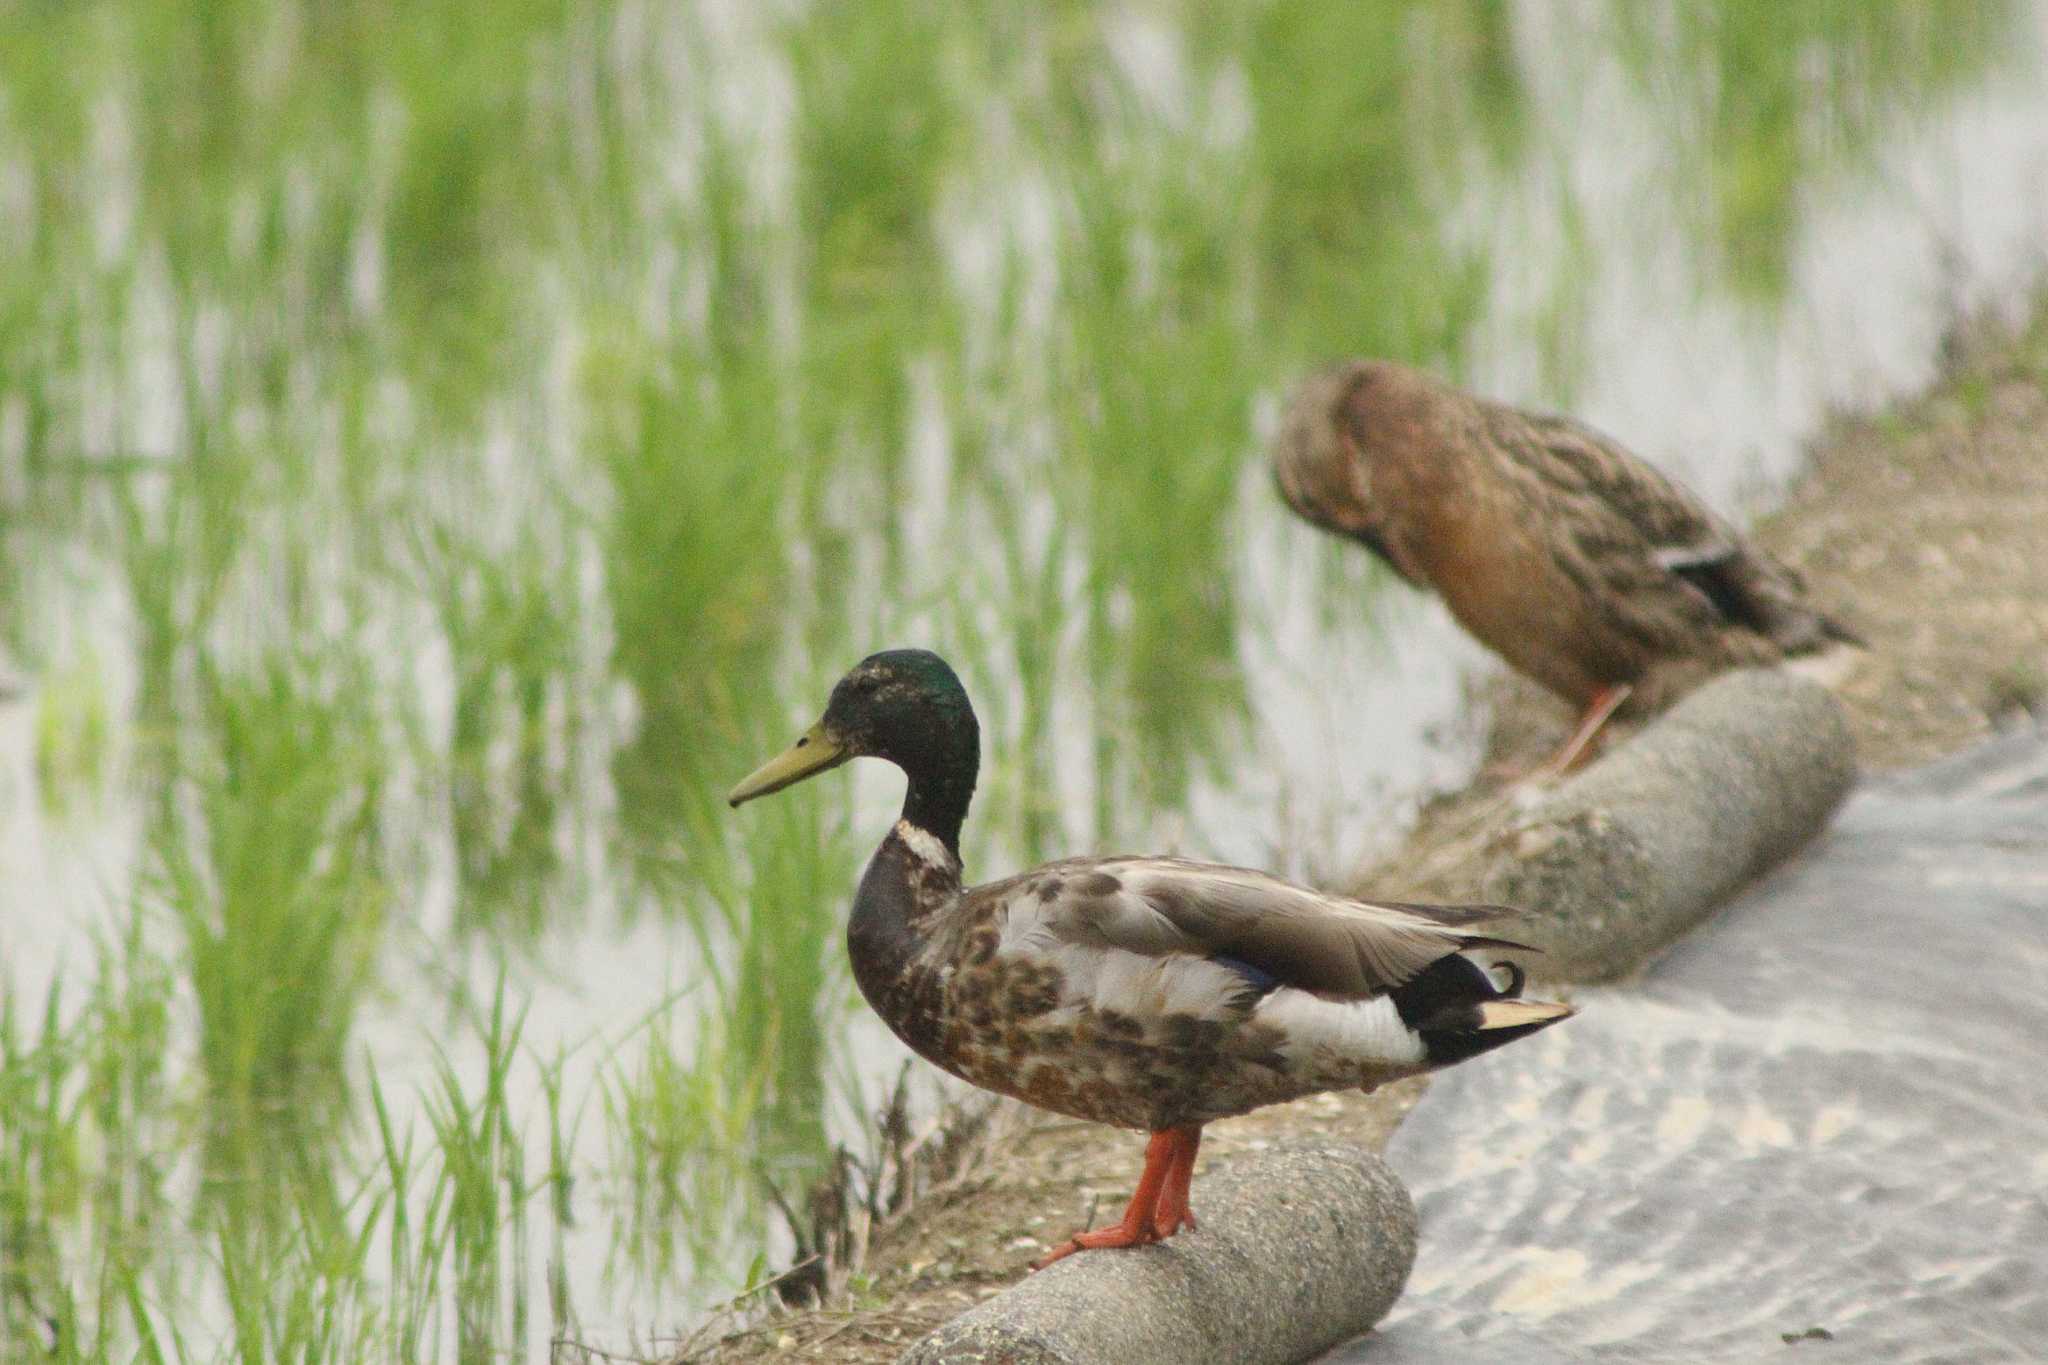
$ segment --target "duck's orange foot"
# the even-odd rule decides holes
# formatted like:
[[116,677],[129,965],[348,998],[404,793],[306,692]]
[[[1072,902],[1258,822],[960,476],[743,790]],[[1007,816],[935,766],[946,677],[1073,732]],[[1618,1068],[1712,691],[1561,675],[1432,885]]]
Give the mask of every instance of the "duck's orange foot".
[[1112,1227],[1079,1233],[1031,1264],[1035,1272],[1081,1250],[1149,1245],[1184,1229],[1193,1230],[1198,1226],[1188,1203],[1189,1184],[1200,1139],[1200,1124],[1153,1133],[1148,1147],[1145,1166],[1134,1194],[1120,1222]]
[[1189,1203],[1189,1189],[1195,1159],[1200,1140],[1200,1128],[1178,1130],[1174,1145],[1169,1154],[1169,1166],[1157,1197],[1153,1221],[1160,1237],[1172,1236],[1182,1229],[1197,1230],[1198,1223]]
[[1175,1208],[1169,1208],[1166,1200],[1162,1199],[1161,1204],[1155,1217],[1155,1225],[1160,1239],[1170,1237],[1183,1230],[1192,1231],[1198,1230],[1198,1223],[1193,1210],[1184,1203]]
[[1142,1225],[1135,1228],[1121,1222],[1108,1228],[1078,1233],[1031,1264],[1033,1271],[1040,1270],[1074,1253],[1085,1250],[1148,1245],[1160,1241],[1165,1234],[1148,1220]]
[[1575,770],[1589,754],[1592,742],[1613,715],[1634,693],[1633,685],[1618,683],[1602,689],[1591,698],[1578,726],[1557,752],[1531,775],[1532,780],[1541,783],[1552,782]]

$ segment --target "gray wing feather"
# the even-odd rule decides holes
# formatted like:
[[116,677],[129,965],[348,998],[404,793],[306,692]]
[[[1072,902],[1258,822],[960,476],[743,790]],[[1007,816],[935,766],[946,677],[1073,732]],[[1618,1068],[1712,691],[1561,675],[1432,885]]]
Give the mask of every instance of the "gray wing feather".
[[1475,933],[1465,925],[1515,914],[1499,906],[1431,906],[1363,901],[1310,890],[1254,870],[1168,859],[1102,859],[1083,868],[1068,863],[1058,893],[1048,901],[1022,887],[1010,906],[1011,931],[1066,944],[1084,944],[1148,955],[1184,954],[1233,957],[1300,989],[1356,999],[1378,995],[1405,983],[1445,955],[1477,946],[1522,947],[1514,942]]
[[[1555,482],[1554,494],[1571,503],[1574,511],[1557,522],[1572,527],[1587,561],[1605,566],[1609,601],[1620,603],[1660,596],[1675,609],[1681,596],[1688,601],[1687,615],[1735,624],[1768,638],[1789,654],[1815,649],[1832,640],[1863,644],[1857,634],[1816,610],[1805,598],[1805,586],[1797,572],[1746,540],[1679,483],[1592,428],[1566,418],[1531,416],[1502,410],[1526,426],[1526,439],[1542,446],[1551,458],[1544,465]],[[1506,426],[1496,433],[1500,439],[1518,439],[1515,431]]]

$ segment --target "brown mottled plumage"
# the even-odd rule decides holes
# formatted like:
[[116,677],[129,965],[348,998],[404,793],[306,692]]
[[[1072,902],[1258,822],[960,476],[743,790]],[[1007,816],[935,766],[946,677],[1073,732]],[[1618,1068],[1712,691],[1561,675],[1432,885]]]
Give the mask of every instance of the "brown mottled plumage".
[[894,761],[909,777],[903,812],[863,874],[848,929],[849,954],[863,995],[903,1041],[928,1060],[971,1083],[1073,1117],[1144,1130],[1154,1135],[1137,1193],[1118,1226],[1078,1236],[1046,1259],[1084,1248],[1148,1243],[1194,1223],[1186,1199],[1202,1124],[1272,1103],[1335,1088],[1370,1088],[1485,1052],[1571,1015],[1570,1007],[1520,999],[1521,971],[1509,965],[1504,986],[1465,952],[1519,946],[1470,926],[1515,913],[1502,907],[1380,904],[1317,892],[1253,870],[1167,858],[1109,857],[1059,860],[1006,880],[970,887],[963,882],[958,840],[978,766],[978,727],[960,682],[936,654],[903,649],[869,657],[837,684],[824,718],[791,749],[733,789],[735,806],[864,753]]
[[[1359,1050],[1322,1052],[1302,1047],[1270,1007],[1277,984],[1334,1001],[1385,997],[1446,955],[1477,948],[1521,946],[1463,926],[1514,913],[1500,907],[1438,907],[1368,903],[1311,891],[1254,870],[1165,858],[1069,858],[1002,881],[965,888],[950,857],[927,862],[913,854],[920,832],[900,824],[877,855],[888,875],[918,878],[913,914],[925,942],[901,961],[854,946],[856,977],[868,997],[920,1055],[976,1085],[1076,1118],[1154,1132],[1203,1123],[1325,1090],[1374,1086],[1428,1069],[1425,1056],[1406,1056],[1396,1008],[1358,1026]],[[1367,1034],[1373,1022],[1391,1030],[1384,1040]]]
[[1388,361],[1351,361],[1317,373],[1296,390],[1274,445],[1273,461],[1280,494],[1305,520],[1366,544],[1408,582],[1436,591],[1462,626],[1517,669],[1589,713],[1576,745],[1623,699],[1642,712],[1656,710],[1718,669],[1770,663],[1857,637],[1809,605],[1798,574],[1754,545],[1675,482],[1600,433],[1568,418],[1534,413],[1474,397],[1420,371]]

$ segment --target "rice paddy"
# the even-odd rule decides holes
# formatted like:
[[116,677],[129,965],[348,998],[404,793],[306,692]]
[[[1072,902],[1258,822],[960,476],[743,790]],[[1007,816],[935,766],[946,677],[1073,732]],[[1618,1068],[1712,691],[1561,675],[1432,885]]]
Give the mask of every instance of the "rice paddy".
[[833,677],[871,648],[925,643],[959,664],[985,720],[971,871],[1090,848],[1171,848],[1307,873],[1343,866],[1420,786],[1470,762],[1457,681],[1476,658],[1427,607],[1287,520],[1267,492],[1260,445],[1279,394],[1303,366],[1362,351],[1421,361],[1518,400],[1574,405],[1736,510],[1792,471],[1799,441],[1830,405],[1870,401],[1925,374],[1951,312],[2025,290],[2041,269],[2045,9],[2017,3],[1251,5],[642,4],[632,0],[311,4],[128,0],[0,11],[0,1359],[334,1361],[646,1354],[786,1264],[795,1236],[781,1209],[871,1134],[905,1055],[856,1001],[839,939],[844,906],[896,779],[862,770],[732,814],[723,792],[816,712]]

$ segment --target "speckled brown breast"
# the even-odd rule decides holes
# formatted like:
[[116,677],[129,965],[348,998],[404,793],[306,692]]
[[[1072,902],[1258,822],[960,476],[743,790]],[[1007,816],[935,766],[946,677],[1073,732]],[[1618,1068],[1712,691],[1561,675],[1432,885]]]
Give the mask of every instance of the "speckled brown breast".
[[[1332,1087],[1288,1072],[1279,1053],[1279,1031],[1243,1017],[1223,1021],[1179,1014],[1150,1019],[1063,1001],[1059,969],[1048,963],[992,954],[984,961],[962,963],[945,984],[937,1013],[944,1020],[932,1061],[975,1085],[1070,1117],[1147,1131],[1212,1120]],[[1339,1083],[1359,1084],[1363,1075]]]
[[869,869],[849,936],[856,979],[869,1003],[903,1041],[926,1060],[975,1085],[1074,1118],[1149,1131],[1208,1121],[1324,1090],[1374,1085],[1410,1073],[1351,1056],[1283,1056],[1281,1029],[1254,1017],[1257,994],[1198,1013],[1126,1013],[1071,989],[1057,959],[1003,944],[1010,899],[1021,891],[1049,901],[1059,896],[1069,874],[1086,878],[1091,860],[1071,860],[960,895],[955,881],[942,893],[928,881],[935,874],[894,839],[885,842]]
[[1416,557],[1425,563],[1427,576],[1461,626],[1517,669],[1559,694],[1582,704],[1607,685],[1632,681],[1648,659],[1617,644],[1587,586],[1571,580],[1530,527],[1530,512],[1497,500],[1475,499],[1457,514],[1422,517]]

